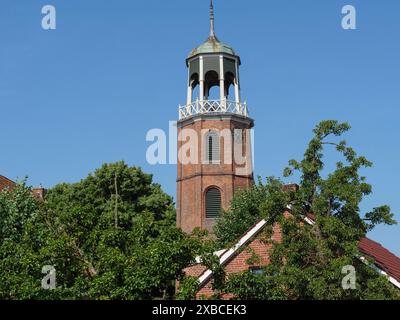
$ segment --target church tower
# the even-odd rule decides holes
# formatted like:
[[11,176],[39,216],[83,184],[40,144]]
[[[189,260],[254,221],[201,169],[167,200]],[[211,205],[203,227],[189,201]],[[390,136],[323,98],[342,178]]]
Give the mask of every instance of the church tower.
[[186,106],[179,106],[178,137],[177,209],[177,226],[189,234],[196,227],[212,232],[215,223],[221,213],[221,209],[228,209],[235,192],[242,188],[249,188],[253,183],[253,171],[252,167],[250,129],[254,127],[254,122],[249,116],[247,105],[242,102],[240,92],[239,67],[241,63],[240,58],[231,47],[219,41],[215,33],[214,24],[214,8],[211,0],[210,11],[210,34],[206,42],[196,48],[189,54],[186,63],[188,69],[187,98]]

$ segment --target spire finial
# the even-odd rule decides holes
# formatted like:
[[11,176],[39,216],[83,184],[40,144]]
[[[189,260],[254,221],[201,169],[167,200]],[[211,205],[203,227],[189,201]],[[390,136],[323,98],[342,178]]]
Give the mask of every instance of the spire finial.
[[214,11],[213,0],[211,0],[210,3],[210,37],[215,37],[214,20]]

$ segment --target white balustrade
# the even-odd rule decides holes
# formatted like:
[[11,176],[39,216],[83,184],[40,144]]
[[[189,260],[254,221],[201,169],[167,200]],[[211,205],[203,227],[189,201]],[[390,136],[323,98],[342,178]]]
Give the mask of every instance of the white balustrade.
[[248,111],[246,103],[238,103],[233,101],[223,100],[205,100],[201,101],[197,100],[186,106],[179,106],[179,121],[193,116],[204,114],[237,114],[248,118]]

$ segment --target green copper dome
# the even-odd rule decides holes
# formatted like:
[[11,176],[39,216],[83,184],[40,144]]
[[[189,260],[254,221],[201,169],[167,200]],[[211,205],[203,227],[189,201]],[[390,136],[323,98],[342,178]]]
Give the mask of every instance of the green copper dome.
[[233,48],[219,41],[217,37],[213,35],[206,39],[208,40],[198,47],[192,50],[188,57],[188,59],[200,54],[217,53],[223,53],[232,55],[236,56],[236,54]]

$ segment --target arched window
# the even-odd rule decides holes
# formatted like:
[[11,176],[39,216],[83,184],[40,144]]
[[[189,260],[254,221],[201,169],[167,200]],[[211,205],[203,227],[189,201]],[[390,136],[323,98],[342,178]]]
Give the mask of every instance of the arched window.
[[207,97],[206,95],[207,99],[208,100],[212,101],[216,100],[220,100],[220,90],[219,86],[213,86],[210,88],[208,88]]
[[199,75],[196,73],[195,73],[191,76],[189,83],[191,92],[190,95],[191,95],[190,100],[193,101],[200,98],[199,93]]
[[219,163],[220,159],[220,138],[218,133],[214,131],[209,131],[205,136],[205,158],[206,162],[210,164],[214,164]]
[[205,98],[208,100],[220,100],[220,95],[219,86],[220,85],[219,78],[219,74],[215,71],[208,71],[205,75]]
[[221,209],[221,195],[220,191],[216,188],[210,188],[206,193],[205,200],[206,214],[206,218],[209,219],[215,219],[219,217]]
[[231,72],[227,72],[225,75],[225,94],[228,100],[232,100],[233,102],[233,97],[230,96],[230,87],[235,85],[235,77],[233,73]]

